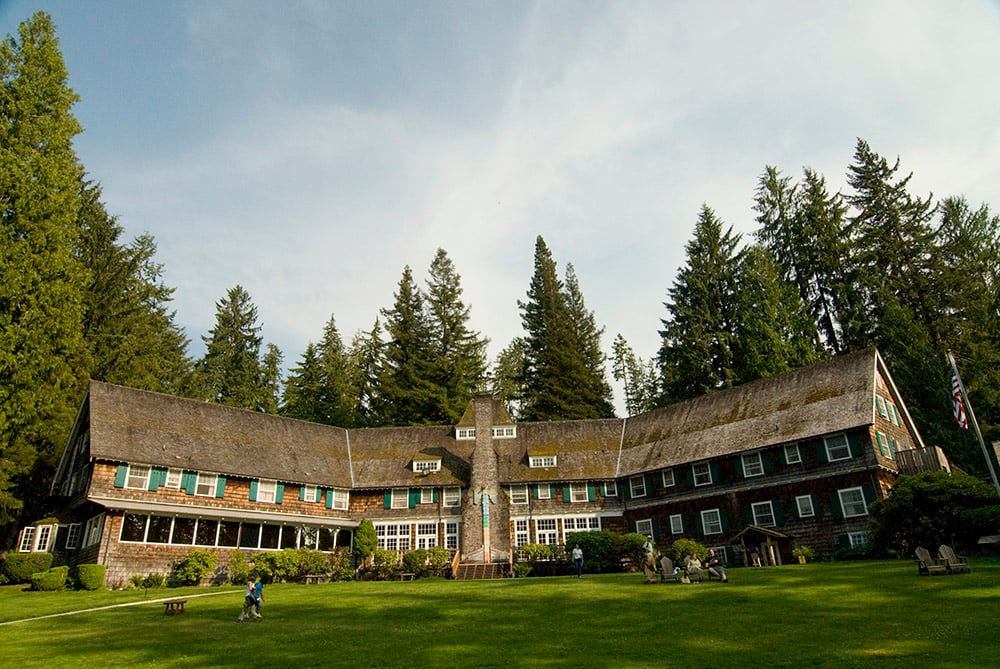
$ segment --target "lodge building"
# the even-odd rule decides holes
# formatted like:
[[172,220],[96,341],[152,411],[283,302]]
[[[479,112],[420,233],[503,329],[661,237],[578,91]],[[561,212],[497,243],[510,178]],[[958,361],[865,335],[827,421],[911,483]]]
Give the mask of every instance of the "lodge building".
[[746,564],[755,550],[770,565],[789,561],[792,547],[806,543],[822,555],[867,542],[868,504],[885,495],[899,474],[949,466],[939,448],[925,447],[878,351],[868,349],[805,368],[627,418],[514,423],[502,403],[488,395],[475,395],[459,423],[451,426],[343,429],[92,381],[58,466],[52,489],[54,518],[21,529],[16,551],[54,551],[57,564],[105,563],[107,584],[115,588],[135,574],[170,573],[172,564],[196,547],[215,551],[224,566],[231,553],[307,546],[326,551],[349,545],[361,519],[373,520],[380,547],[401,552],[437,546],[454,551],[467,563],[510,563],[524,543],[562,545],[568,533],[596,530],[650,534],[662,549],[683,536],[724,551],[730,565]]

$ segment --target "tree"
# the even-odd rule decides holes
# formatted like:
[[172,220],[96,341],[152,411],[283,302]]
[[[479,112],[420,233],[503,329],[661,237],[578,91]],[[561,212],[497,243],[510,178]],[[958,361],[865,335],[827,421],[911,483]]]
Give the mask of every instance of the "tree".
[[567,263],[564,280],[566,301],[570,326],[573,334],[573,349],[576,353],[575,358],[576,376],[567,380],[577,385],[578,402],[583,406],[577,416],[583,418],[613,417],[612,391],[605,377],[605,363],[606,357],[601,348],[601,339],[605,329],[597,326],[595,312],[588,310],[572,263]]
[[518,420],[520,416],[521,400],[523,393],[520,383],[524,366],[525,352],[525,343],[523,338],[515,337],[504,349],[499,352],[493,364],[490,388],[491,394],[505,404],[509,414],[514,420]]
[[296,418],[348,428],[356,425],[354,400],[357,371],[344,346],[332,314],[324,328],[323,337],[318,346],[309,343],[300,366],[291,372],[285,386],[283,414]]
[[385,424],[398,426],[443,423],[450,422],[441,410],[446,404],[446,391],[434,381],[435,357],[433,346],[433,335],[422,294],[414,281],[410,267],[406,266],[398,286],[393,309],[382,309],[388,341],[384,345],[379,389],[383,402]]
[[664,384],[664,400],[668,403],[692,398],[731,386],[735,382],[733,309],[736,286],[735,268],[742,258],[737,248],[741,236],[733,234],[731,227],[723,231],[722,223],[707,205],[702,206],[692,240],[686,244],[687,264],[681,268],[668,294],[670,299],[664,305],[668,311],[668,318],[662,319],[661,344],[658,360]]
[[46,490],[58,447],[62,446],[83,391],[89,364],[81,330],[86,272],[74,255],[81,169],[71,143],[81,127],[70,111],[77,97],[67,84],[67,74],[51,17],[41,11],[20,25],[17,38],[9,35],[0,45],[0,526],[10,526],[28,501],[27,513],[36,513],[33,501],[41,498],[36,491]]
[[200,379],[205,399],[235,407],[264,412],[272,404],[266,368],[262,362],[260,352],[262,341],[256,306],[252,303],[251,296],[242,286],[238,285],[228,291],[226,297],[216,303],[216,325],[203,339],[206,344],[206,352],[199,365]]
[[90,378],[152,391],[180,393],[190,372],[191,364],[185,353],[188,341],[183,332],[174,322],[174,313],[167,310],[174,291],[162,283],[162,265],[155,262],[156,244],[151,235],[143,234],[127,245],[120,240],[123,230],[115,218],[109,215],[101,201],[101,186],[92,182],[82,182],[78,223],[79,232],[75,255],[89,271],[89,279],[84,292],[83,333],[91,354]]
[[433,349],[432,382],[444,390],[444,403],[435,413],[435,422],[456,423],[461,417],[474,392],[484,380],[486,369],[486,348],[489,341],[468,327],[470,309],[462,301],[461,278],[444,249],[438,249],[429,271],[426,296],[428,323]]
[[887,498],[874,501],[869,507],[872,541],[884,550],[896,550],[905,555],[912,555],[914,547],[921,546],[935,548],[942,543],[954,544],[961,535],[963,511],[998,503],[997,494],[991,486],[972,476],[935,471],[899,477]]
[[354,534],[353,547],[353,552],[355,559],[361,562],[365,562],[370,558],[377,548],[377,534],[372,521],[367,518],[363,518],[360,522]]
[[384,345],[381,339],[381,324],[377,318],[370,331],[357,333],[353,339],[348,355],[357,374],[353,397],[355,421],[358,427],[384,425],[382,417],[385,413],[385,402],[380,391],[379,380],[383,375],[382,354]]
[[[578,285],[567,290],[557,276],[556,264],[542,237],[536,239],[534,271],[525,302],[518,301],[524,331],[524,363],[518,383],[521,389],[521,419],[532,421],[609,417],[614,414],[607,396],[600,387],[603,380],[603,358],[598,368],[588,337],[594,337],[593,315],[586,311]],[[579,326],[573,322],[574,316],[584,318],[586,322]]]
[[623,336],[619,333],[613,342],[612,365],[613,378],[623,385],[627,415],[631,416],[656,408],[661,383],[657,374],[654,360],[645,361],[637,356]]

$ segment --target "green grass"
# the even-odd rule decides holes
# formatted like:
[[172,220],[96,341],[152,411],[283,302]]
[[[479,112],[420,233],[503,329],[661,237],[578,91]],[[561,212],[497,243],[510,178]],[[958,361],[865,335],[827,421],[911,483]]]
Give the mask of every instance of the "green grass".
[[[0,622],[134,601],[143,604],[0,626],[0,658],[8,667],[237,667],[403,667],[696,667],[975,667],[1000,666],[1000,639],[995,620],[1000,610],[1000,559],[974,560],[972,575],[918,577],[911,561],[828,563],[731,571],[731,583],[642,585],[642,575],[628,574],[470,582],[432,581],[266,586],[263,623],[235,623],[243,599],[240,588],[78,593],[25,592],[19,587],[0,587]],[[168,618],[153,598],[188,596],[187,614]],[[220,592],[213,596],[189,598],[207,592]]]

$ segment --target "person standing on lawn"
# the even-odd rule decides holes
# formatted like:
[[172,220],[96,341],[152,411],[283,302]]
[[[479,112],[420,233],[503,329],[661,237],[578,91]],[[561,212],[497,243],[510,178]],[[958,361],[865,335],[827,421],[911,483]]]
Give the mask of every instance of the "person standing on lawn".
[[253,581],[249,579],[244,594],[244,601],[242,611],[236,622],[241,622],[250,618],[260,619],[260,616],[255,612],[256,602],[256,596],[255,585]]
[[261,612],[263,583],[259,575],[256,582],[254,585],[255,611],[257,620],[262,619]]
[[583,552],[579,544],[576,544],[572,551],[572,556],[574,563],[576,577],[580,578],[582,574],[583,564]]
[[644,558],[643,565],[645,577],[644,583],[648,584],[656,582],[655,575],[655,547],[652,541],[652,535],[647,535],[647,538],[643,545]]

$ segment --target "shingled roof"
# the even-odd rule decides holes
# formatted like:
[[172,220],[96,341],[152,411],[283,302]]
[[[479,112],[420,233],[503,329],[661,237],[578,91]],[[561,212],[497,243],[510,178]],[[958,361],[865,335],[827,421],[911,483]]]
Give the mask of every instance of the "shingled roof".
[[866,349],[805,368],[721,391],[629,418],[625,430],[621,475],[643,472],[827,434],[873,424],[876,372],[889,376],[876,349]]
[[130,462],[239,476],[346,488],[352,485],[346,429],[338,428],[161,394],[92,381],[89,388],[90,448],[92,458],[116,462]]

